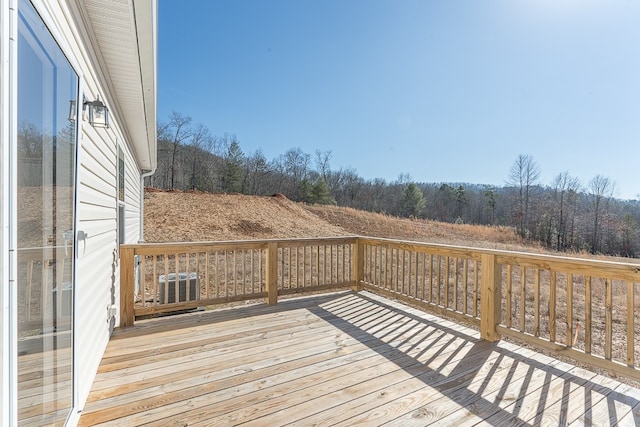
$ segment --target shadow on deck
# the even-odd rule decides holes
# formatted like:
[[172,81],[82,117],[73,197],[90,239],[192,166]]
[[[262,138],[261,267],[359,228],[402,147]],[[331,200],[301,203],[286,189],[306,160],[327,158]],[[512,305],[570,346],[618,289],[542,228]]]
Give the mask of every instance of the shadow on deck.
[[640,390],[507,342],[490,343],[479,339],[478,332],[367,292],[346,292],[280,301],[277,306],[255,305],[140,321],[133,327],[116,331],[108,346],[79,425],[237,425],[382,425],[497,425],[640,425]]

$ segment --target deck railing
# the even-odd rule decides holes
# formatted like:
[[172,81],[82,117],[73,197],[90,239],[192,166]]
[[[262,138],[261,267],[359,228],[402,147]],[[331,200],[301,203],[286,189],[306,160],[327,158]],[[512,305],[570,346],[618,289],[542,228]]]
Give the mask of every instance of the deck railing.
[[356,283],[353,266],[356,238],[310,239],[221,242],[121,245],[121,326],[131,325],[136,316],[189,309],[197,307],[252,299],[265,298],[272,304],[276,303],[278,295],[327,290],[352,286]]
[[64,298],[63,293],[71,290],[71,277],[72,273],[71,262],[73,249],[69,247],[51,247],[21,248],[17,250],[17,273],[19,285],[17,294],[18,310],[17,314],[19,331],[27,335],[41,333],[46,330],[55,328],[62,317],[68,316],[70,309],[70,296]]
[[533,346],[570,357],[581,362],[640,380],[640,304],[634,296],[640,292],[640,265],[554,256],[449,246],[363,237],[227,242],[121,245],[121,326],[131,325],[138,316],[243,300],[265,298],[268,303],[275,304],[279,295],[341,288],[364,289],[412,304],[446,317],[476,325],[483,339],[495,341],[503,336],[519,339]]

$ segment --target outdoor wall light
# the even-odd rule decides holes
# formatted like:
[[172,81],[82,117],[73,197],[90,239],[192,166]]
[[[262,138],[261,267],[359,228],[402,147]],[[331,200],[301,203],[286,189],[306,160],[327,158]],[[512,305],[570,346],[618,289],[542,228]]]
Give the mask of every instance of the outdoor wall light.
[[69,106],[68,121],[75,124],[77,112],[76,107],[76,101],[75,99],[69,101]]
[[88,119],[90,124],[94,127],[109,128],[109,112],[108,108],[100,99],[99,94],[95,101],[88,101],[85,99],[83,103],[83,110],[88,110]]

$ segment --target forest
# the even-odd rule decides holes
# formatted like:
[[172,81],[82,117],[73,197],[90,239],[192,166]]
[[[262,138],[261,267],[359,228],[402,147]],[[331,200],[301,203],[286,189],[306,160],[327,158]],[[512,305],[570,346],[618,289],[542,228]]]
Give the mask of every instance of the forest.
[[318,149],[313,154],[294,147],[272,159],[267,159],[261,150],[245,154],[235,134],[213,135],[207,127],[194,123],[190,117],[174,111],[167,121],[158,126],[158,167],[155,174],[148,178],[145,185],[166,189],[237,193],[252,195],[269,195],[280,193],[292,200],[307,203],[332,204],[403,217],[430,219],[442,222],[511,226],[526,240],[538,241],[551,250],[636,257],[640,254],[638,227],[640,220],[640,202],[636,200],[620,200],[614,197],[616,185],[610,178],[597,174],[585,184],[567,171],[559,172],[549,184],[540,181],[540,167],[531,155],[521,154],[515,158],[502,187],[468,183],[436,183],[414,182],[409,175],[401,173],[396,180],[365,179],[353,168],[331,167],[331,151]]

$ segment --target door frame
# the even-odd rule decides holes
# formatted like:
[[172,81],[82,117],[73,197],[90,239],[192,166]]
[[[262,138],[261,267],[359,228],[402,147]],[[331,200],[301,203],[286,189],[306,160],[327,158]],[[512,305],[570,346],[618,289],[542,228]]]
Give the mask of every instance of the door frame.
[[17,0],[0,0],[0,65],[1,71],[0,88],[0,188],[4,196],[0,202],[0,309],[0,388],[0,425],[17,425],[17,374],[16,370],[17,348],[17,322],[12,318],[16,313],[17,301],[13,287],[15,283],[16,260],[15,253],[16,231],[11,222],[16,214],[15,191],[11,190],[14,179],[15,168],[10,165],[16,163],[14,143],[17,139],[17,120],[16,116],[17,106],[16,90],[17,60],[16,40],[17,36]]
[[[2,396],[0,425],[17,425],[18,409],[18,386],[17,371],[18,363],[17,272],[17,129],[18,73],[17,66],[18,14],[19,0],[0,0],[0,34],[2,38],[0,49],[0,56],[3,60],[3,77],[0,83],[0,114],[1,135],[4,141],[0,155],[0,188],[10,196],[4,199],[0,219],[2,243],[2,260],[0,260],[0,272],[4,283],[9,283],[0,290],[0,314],[2,318],[1,347],[2,349],[0,375],[2,382]],[[80,416],[78,388],[79,383],[78,372],[77,330],[78,308],[76,303],[77,285],[78,237],[77,239],[79,202],[78,196],[81,144],[84,124],[82,120],[82,102],[85,85],[81,68],[56,19],[49,3],[26,0],[30,2],[39,15],[78,78],[76,106],[75,146],[73,155],[74,163],[73,229],[74,239],[73,249],[72,294],[72,372],[71,406],[64,424],[76,424]],[[9,69],[4,68],[8,62]]]

